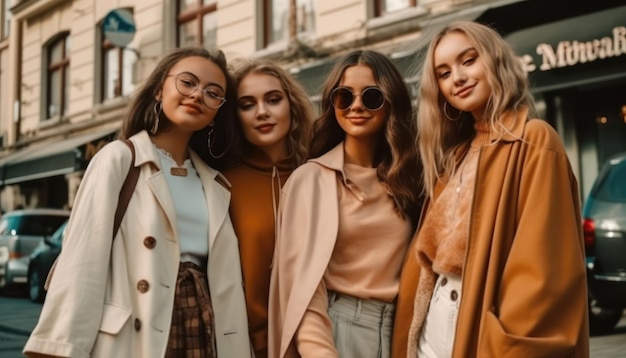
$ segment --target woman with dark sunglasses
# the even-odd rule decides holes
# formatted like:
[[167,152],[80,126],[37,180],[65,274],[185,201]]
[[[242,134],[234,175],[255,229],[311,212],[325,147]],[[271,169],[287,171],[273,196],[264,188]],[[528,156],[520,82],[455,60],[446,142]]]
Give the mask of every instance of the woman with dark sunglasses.
[[279,210],[277,239],[270,289],[269,357],[389,357],[392,329],[401,268],[415,225],[420,206],[420,181],[421,171],[414,142],[416,136],[409,93],[400,73],[386,56],[376,52],[359,50],[349,53],[339,61],[325,82],[322,99],[321,116],[314,124],[314,134],[311,146],[311,159],[293,172],[284,187]]

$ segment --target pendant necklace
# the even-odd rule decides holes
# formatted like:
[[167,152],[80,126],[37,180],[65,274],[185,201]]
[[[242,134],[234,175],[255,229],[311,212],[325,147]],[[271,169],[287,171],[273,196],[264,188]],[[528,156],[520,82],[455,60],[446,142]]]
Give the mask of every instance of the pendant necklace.
[[[185,177],[188,175],[188,170],[184,166],[172,166],[170,169],[170,174],[174,176]],[[164,149],[157,147],[158,150],[163,154],[171,159],[177,165],[178,165],[176,161],[173,157],[171,153],[170,153]]]
[[455,194],[454,202],[452,212],[451,210],[451,215],[455,214],[459,204],[461,190],[463,189],[464,179],[463,177],[466,165],[473,155],[479,151],[480,147],[470,147],[467,152],[462,161],[457,171],[456,175],[458,178],[456,187],[454,188]]

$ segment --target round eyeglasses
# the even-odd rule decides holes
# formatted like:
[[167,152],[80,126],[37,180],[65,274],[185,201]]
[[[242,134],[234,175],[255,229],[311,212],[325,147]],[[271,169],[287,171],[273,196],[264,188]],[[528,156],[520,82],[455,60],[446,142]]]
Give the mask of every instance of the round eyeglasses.
[[171,74],[166,77],[175,76],[175,87],[180,94],[184,96],[191,96],[196,90],[200,90],[204,104],[211,109],[219,109],[226,101],[225,97],[221,96],[216,91],[219,87],[212,85],[210,85],[202,90],[199,86],[199,82],[197,78],[189,73],[184,72],[177,75]]
[[350,108],[353,104],[357,96],[361,96],[361,100],[365,108],[371,111],[375,111],[381,109],[383,106],[385,101],[383,93],[379,87],[369,87],[365,89],[360,93],[355,93],[350,89],[346,87],[336,87],[331,94],[331,101],[335,109],[344,110]]

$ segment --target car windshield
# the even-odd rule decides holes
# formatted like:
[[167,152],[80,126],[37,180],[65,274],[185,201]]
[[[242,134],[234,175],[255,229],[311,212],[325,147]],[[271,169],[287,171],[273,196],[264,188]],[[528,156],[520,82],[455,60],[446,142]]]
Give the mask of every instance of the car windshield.
[[598,183],[597,187],[595,189],[595,196],[600,200],[614,202],[626,203],[626,160],[624,160],[612,166],[611,166],[602,179]]
[[5,216],[0,225],[0,235],[21,235],[44,236],[50,235],[62,224],[67,220],[67,216],[39,215],[21,215],[17,216]]

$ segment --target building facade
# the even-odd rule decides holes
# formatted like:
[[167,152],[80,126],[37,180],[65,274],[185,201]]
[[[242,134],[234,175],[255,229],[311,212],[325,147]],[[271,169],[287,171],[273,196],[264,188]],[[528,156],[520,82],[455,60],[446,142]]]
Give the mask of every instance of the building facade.
[[402,72],[410,88],[416,93],[419,59],[431,35],[453,20],[464,19],[490,24],[500,31],[517,51],[525,65],[544,118],[558,130],[564,141],[584,195],[588,192],[602,162],[612,154],[626,150],[626,4],[621,0],[590,2],[519,0],[82,0],[1,0],[0,25],[0,207],[4,212],[19,207],[71,207],[77,189],[88,162],[103,145],[114,139],[130,97],[163,55],[175,48],[191,45],[222,49],[229,60],[248,57],[263,57],[275,60],[289,70],[303,84],[314,101],[319,102],[320,85],[338,57],[355,48],[375,49],[390,56]]

